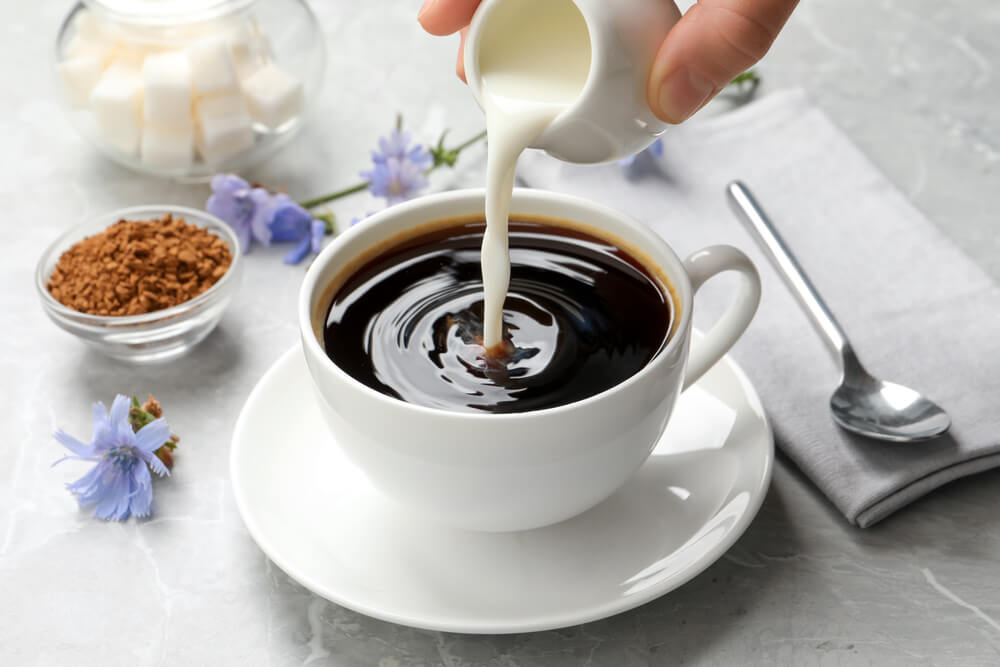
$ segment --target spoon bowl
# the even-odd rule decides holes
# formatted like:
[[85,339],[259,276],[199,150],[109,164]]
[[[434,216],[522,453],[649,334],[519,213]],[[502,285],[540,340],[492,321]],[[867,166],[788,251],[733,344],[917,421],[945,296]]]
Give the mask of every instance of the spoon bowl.
[[866,374],[866,382],[843,382],[834,392],[830,400],[830,406],[834,420],[844,429],[863,436],[893,442],[910,442],[934,438],[948,430],[950,426],[950,419],[946,412],[935,403],[913,389],[896,383],[879,380]]

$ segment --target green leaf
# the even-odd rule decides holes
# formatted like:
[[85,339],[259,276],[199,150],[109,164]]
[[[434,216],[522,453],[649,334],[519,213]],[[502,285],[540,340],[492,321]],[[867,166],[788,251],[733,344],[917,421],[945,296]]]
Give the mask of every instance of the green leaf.
[[733,86],[742,86],[746,84],[749,84],[755,88],[761,82],[761,78],[752,68],[740,74],[731,81],[728,85]]
[[143,409],[136,396],[132,396],[132,404],[129,413],[129,421],[134,431],[138,432],[141,428],[155,420],[154,416]]

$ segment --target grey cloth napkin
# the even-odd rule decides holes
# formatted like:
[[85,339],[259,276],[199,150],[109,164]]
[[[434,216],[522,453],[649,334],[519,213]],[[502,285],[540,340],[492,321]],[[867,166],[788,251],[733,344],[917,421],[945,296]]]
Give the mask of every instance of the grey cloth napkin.
[[[774,427],[777,444],[855,525],[868,527],[946,482],[1000,465],[1000,288],[902,196],[850,141],[800,90],[775,93],[740,109],[671,129],[664,136],[663,157],[642,156],[629,177],[621,165],[584,166],[563,164],[537,151],[527,151],[520,162],[519,177],[528,186],[574,193],[625,212],[652,226],[683,257],[704,245],[732,243],[749,254],[761,271],[765,291],[757,317],[732,352],[759,390]],[[726,205],[725,184],[739,178],[752,189],[844,327],[860,358],[875,375],[914,387],[942,405],[954,420],[950,433],[936,440],[903,446],[874,442],[846,433],[833,423],[827,404],[840,374],[829,352],[784,284]],[[708,327],[729,300],[732,284],[724,275],[706,285],[694,304],[695,326]]]

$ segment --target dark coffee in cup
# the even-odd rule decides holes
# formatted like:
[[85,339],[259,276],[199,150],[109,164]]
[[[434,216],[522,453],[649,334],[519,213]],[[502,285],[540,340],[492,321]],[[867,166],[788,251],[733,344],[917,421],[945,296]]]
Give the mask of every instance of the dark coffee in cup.
[[636,250],[625,252],[620,242],[600,237],[598,230],[566,221],[511,216],[510,227],[511,282],[504,308],[504,346],[489,354],[482,346],[483,290],[479,255],[485,224],[480,218],[434,222],[393,238],[375,248],[334,280],[325,322],[324,341],[327,356],[351,377],[380,392],[413,404],[456,411],[506,413],[532,411],[576,402],[614,387],[641,370],[660,351],[669,338],[676,310],[667,280]]

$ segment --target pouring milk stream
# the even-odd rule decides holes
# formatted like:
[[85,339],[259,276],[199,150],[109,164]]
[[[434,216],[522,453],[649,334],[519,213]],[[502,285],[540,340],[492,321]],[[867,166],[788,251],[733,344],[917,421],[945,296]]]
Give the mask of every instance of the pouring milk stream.
[[484,310],[484,347],[491,351],[502,343],[502,311],[509,284],[510,268],[508,241],[508,215],[518,157],[583,90],[590,69],[590,45],[587,27],[581,14],[570,0],[546,0],[531,9],[531,20],[515,24],[498,19],[491,35],[483,39],[479,54],[479,74],[481,78],[482,101],[487,120],[488,148],[486,198],[486,229],[482,246],[482,269],[485,295]]
[[[666,127],[650,111],[645,100],[645,82],[655,48],[680,15],[673,3],[663,0],[484,0],[472,22],[466,44],[466,71],[470,84],[486,115],[488,142],[486,197],[486,227],[481,258],[485,297],[483,343],[487,351],[497,354],[503,339],[503,307],[510,281],[508,217],[518,156],[529,146],[544,148],[558,157],[577,162],[599,162],[627,156],[651,143]],[[547,144],[538,140],[555,135]]]

